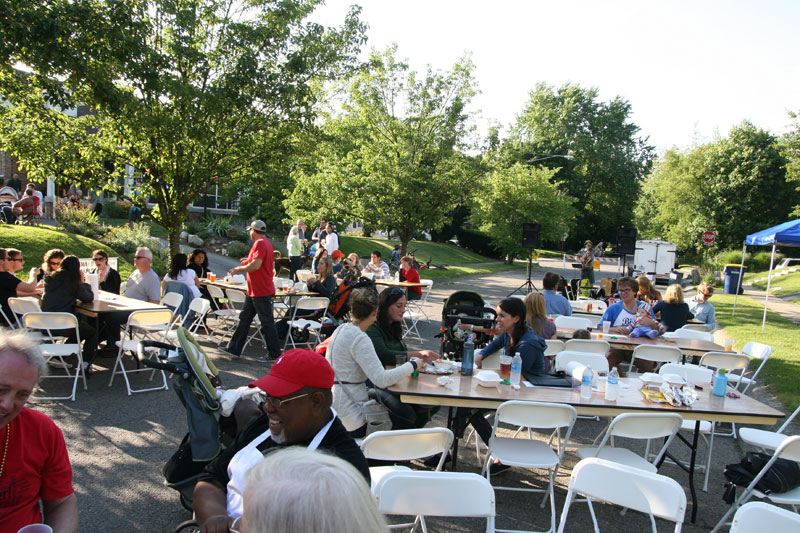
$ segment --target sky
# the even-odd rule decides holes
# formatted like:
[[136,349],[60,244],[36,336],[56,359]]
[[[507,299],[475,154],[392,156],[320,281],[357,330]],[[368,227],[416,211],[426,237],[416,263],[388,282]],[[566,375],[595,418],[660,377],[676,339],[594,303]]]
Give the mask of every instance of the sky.
[[659,1],[587,0],[507,0],[327,0],[312,18],[327,25],[340,25],[350,4],[362,5],[361,19],[369,25],[365,58],[371,48],[383,51],[390,43],[398,44],[398,57],[407,60],[413,69],[422,73],[430,64],[434,69],[449,70],[458,58],[471,51],[479,94],[472,103],[479,132],[484,136],[489,125],[498,123],[507,129],[524,106],[530,91],[540,82],[556,87],[572,82],[585,88],[596,87],[603,102],[620,95],[632,105],[631,119],[660,154],[673,146],[684,148],[727,135],[732,127],[746,120],[779,136],[791,126],[789,111],[800,112],[800,0]]

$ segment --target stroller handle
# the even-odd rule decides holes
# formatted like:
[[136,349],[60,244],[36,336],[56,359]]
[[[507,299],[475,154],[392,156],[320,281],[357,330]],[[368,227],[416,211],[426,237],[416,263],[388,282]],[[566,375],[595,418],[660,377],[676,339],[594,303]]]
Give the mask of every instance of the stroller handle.
[[141,364],[148,367],[165,371],[176,374],[181,375],[185,374],[185,372],[172,363],[163,363],[149,359],[141,359]]
[[179,375],[185,374],[185,371],[181,369],[176,365],[172,363],[162,362],[147,358],[144,351],[149,348],[153,348],[169,350],[176,350],[175,346],[170,344],[152,340],[141,340],[137,346],[137,356],[142,365],[147,367],[165,371]]

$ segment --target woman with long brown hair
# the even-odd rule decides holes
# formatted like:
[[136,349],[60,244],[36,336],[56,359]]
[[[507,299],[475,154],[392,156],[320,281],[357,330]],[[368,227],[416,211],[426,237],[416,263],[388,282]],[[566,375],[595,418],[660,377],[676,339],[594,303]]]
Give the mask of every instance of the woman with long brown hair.
[[524,301],[526,310],[526,323],[535,333],[544,339],[557,339],[557,329],[554,323],[547,318],[546,309],[546,303],[544,295],[538,292],[532,292],[527,295]]
[[650,279],[643,275],[637,278],[639,289],[637,295],[637,300],[644,301],[652,305],[655,305],[655,303],[662,300],[662,294],[655,288]]

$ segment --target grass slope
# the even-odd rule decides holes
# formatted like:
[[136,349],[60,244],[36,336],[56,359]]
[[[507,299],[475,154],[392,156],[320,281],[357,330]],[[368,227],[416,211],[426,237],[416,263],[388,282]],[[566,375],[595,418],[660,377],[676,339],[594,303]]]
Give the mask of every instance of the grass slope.
[[[762,332],[763,303],[757,302],[747,297],[739,297],[736,306],[736,315],[731,317],[734,295],[721,294],[721,291],[714,295],[712,302],[715,307],[718,324],[724,328],[729,337],[735,339],[735,348],[739,351],[747,342],[756,341],[773,346],[773,353],[759,377],[759,382],[767,384],[770,391],[776,395],[787,409],[794,410],[800,402],[800,389],[797,385],[797,380],[800,373],[800,329],[793,323],[768,309],[766,327]],[[754,360],[752,364],[759,364]]]
[[81,258],[89,258],[94,249],[104,249],[112,256],[119,256],[119,271],[123,280],[127,279],[134,268],[131,264],[112,249],[92,239],[44,226],[27,226],[2,224],[0,228],[0,246],[7,248],[15,248],[22,251],[25,262],[23,270],[17,273],[17,277],[26,281],[28,277],[28,272],[31,268],[40,266],[45,252],[53,248],[60,248],[67,254],[75,255]]
[[[495,262],[495,260],[481,256],[452,244],[446,244],[423,241],[413,241],[408,245],[409,252],[415,252],[416,259],[421,262],[427,262],[430,258],[433,263],[449,265],[460,265]],[[340,247],[344,253],[348,254],[354,252],[361,256],[368,256],[375,250],[379,250],[384,260],[388,261],[394,246],[399,244],[399,241],[375,238],[348,236],[340,236]]]

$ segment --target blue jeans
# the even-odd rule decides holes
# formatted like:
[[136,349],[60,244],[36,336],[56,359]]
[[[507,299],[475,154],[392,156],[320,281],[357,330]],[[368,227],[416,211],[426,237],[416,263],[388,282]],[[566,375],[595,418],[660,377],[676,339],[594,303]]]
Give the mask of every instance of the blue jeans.
[[257,314],[261,324],[261,331],[267,344],[268,353],[270,358],[275,359],[280,356],[281,348],[274,320],[272,297],[253,297],[247,296],[243,308],[239,316],[239,322],[231,340],[228,345],[228,352],[240,356],[248,336],[250,326],[253,319]]

